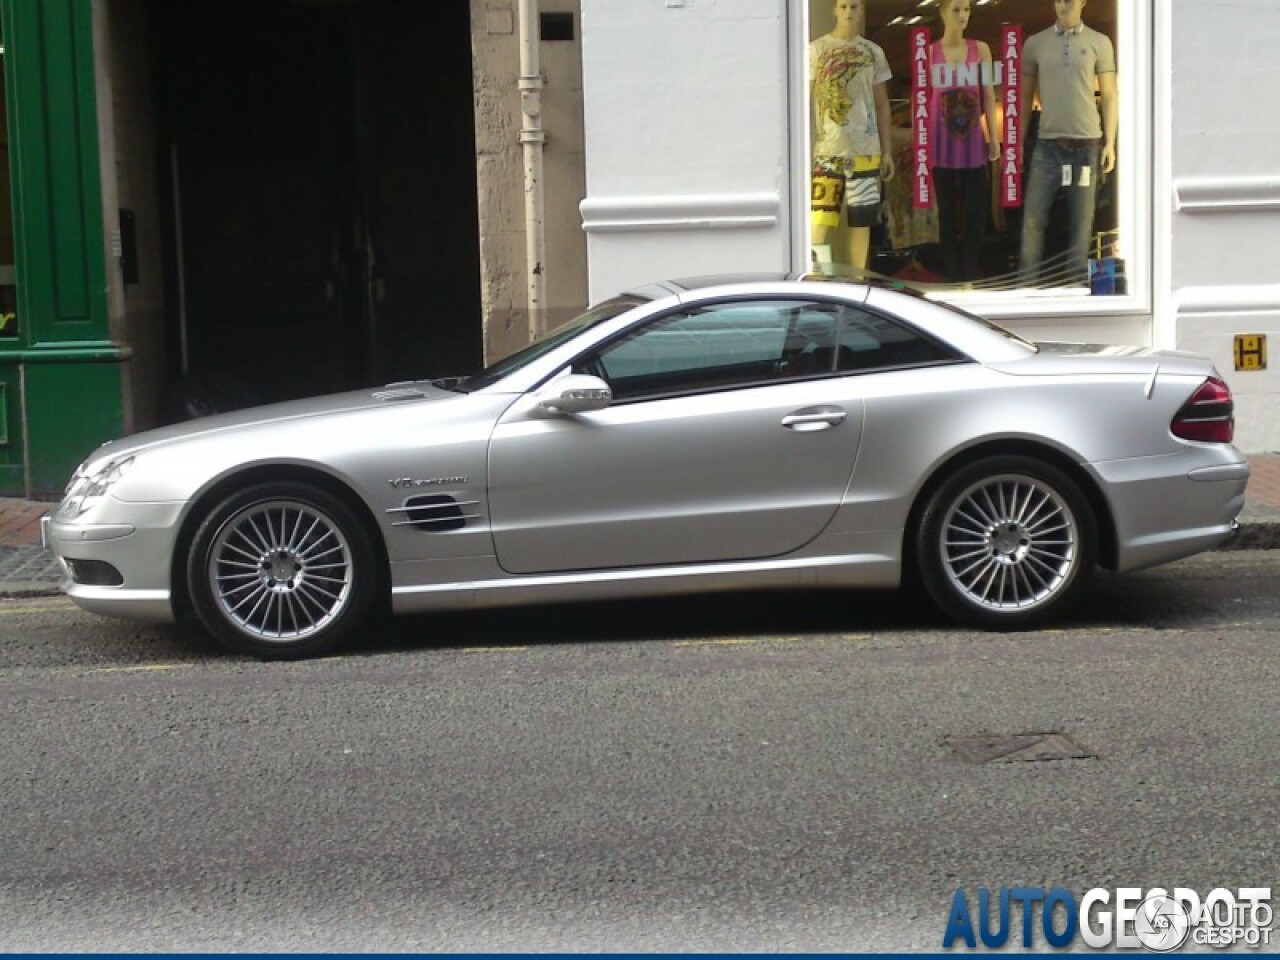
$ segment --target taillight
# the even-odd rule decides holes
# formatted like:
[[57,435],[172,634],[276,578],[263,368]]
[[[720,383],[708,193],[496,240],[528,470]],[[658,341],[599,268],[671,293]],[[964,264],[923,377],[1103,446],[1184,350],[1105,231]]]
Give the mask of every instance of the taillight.
[[1170,429],[1175,436],[1188,440],[1205,442],[1232,443],[1234,431],[1233,400],[1229,386],[1218,377],[1211,377],[1204,382],[1180,409],[1171,422]]

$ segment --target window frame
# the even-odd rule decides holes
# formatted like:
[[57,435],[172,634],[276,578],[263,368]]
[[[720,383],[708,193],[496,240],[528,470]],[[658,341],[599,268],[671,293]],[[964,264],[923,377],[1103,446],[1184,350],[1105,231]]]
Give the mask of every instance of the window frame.
[[[1118,65],[1119,117],[1117,138],[1116,203],[1119,254],[1125,261],[1127,289],[1125,294],[1091,296],[1087,291],[1068,291],[1061,288],[1022,288],[1007,291],[967,290],[940,285],[928,296],[995,320],[1017,320],[1025,327],[1071,324],[1073,319],[1084,325],[1115,317],[1146,317],[1149,336],[1156,272],[1154,189],[1157,181],[1154,164],[1155,137],[1153,64],[1156,35],[1153,0],[1112,0],[1116,9],[1116,29],[1112,38]],[[811,8],[828,0],[787,0],[791,122],[790,126],[792,270],[806,273],[811,267],[810,216],[811,124],[812,109],[807,66]],[[877,0],[863,0],[873,6]]]
[[[912,369],[972,362],[957,349],[901,318],[863,304],[853,304],[841,299],[800,295],[763,295],[754,294],[725,298],[694,304],[682,304],[646,319],[635,327],[622,331],[575,357],[566,370],[598,376],[616,390],[613,405],[619,405],[785,385],[838,377],[846,378]],[[769,379],[627,393],[617,391],[616,379],[609,378],[601,358],[611,350],[643,336],[655,326],[677,318],[739,304],[793,304],[800,307],[815,306],[835,311],[834,342],[829,369],[783,376],[781,367],[775,366],[773,376]],[[931,345],[946,356],[926,361],[884,364],[854,369],[840,369],[837,362],[850,315],[855,313],[878,320],[908,332],[917,340]],[[787,339],[794,333],[793,320],[788,326]],[[774,363],[786,362],[785,350]]]

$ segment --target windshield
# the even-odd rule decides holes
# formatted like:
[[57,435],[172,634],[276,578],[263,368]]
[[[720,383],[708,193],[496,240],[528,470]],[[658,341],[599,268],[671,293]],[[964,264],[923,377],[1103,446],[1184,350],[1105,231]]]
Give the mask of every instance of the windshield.
[[545,355],[574,336],[646,302],[642,299],[632,296],[620,296],[602,302],[579,316],[569,321],[518,351],[494,363],[472,376],[461,378],[454,388],[465,392],[470,392],[488,387],[517,370]]

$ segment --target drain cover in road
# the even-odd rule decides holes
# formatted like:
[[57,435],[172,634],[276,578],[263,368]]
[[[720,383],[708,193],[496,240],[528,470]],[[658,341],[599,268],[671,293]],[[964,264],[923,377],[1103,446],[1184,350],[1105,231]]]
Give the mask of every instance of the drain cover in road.
[[1083,746],[1066,733],[1059,732],[1006,735],[964,736],[947,737],[945,742],[965,762],[978,764],[996,762],[1041,761],[1075,759],[1097,759],[1097,753]]

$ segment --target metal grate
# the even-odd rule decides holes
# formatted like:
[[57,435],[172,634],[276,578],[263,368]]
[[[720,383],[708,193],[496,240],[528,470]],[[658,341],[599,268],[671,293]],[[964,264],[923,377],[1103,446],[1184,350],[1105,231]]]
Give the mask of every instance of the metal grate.
[[1098,759],[1098,754],[1080,743],[1063,731],[1042,733],[1028,733],[1008,735],[954,736],[945,738],[944,743],[964,762],[975,764],[1083,759]]

